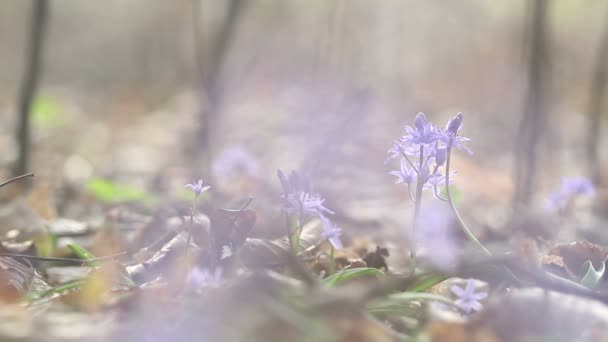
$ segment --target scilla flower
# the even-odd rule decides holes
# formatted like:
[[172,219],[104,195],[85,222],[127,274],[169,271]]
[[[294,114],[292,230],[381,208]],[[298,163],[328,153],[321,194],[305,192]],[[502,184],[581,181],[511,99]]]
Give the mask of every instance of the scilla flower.
[[210,186],[203,186],[203,180],[199,178],[198,182],[190,184],[185,185],[185,188],[187,188],[191,190],[195,193],[196,196],[198,196],[202,193],[210,189]]
[[342,249],[343,245],[340,237],[342,234],[342,230],[335,225],[325,216],[321,215],[320,218],[322,225],[323,229],[322,236],[328,240],[332,244],[335,249]]
[[488,297],[488,292],[475,292],[475,279],[468,279],[466,285],[464,289],[460,287],[455,285],[450,288],[451,290],[458,298],[454,303],[461,308],[465,313],[469,314],[473,311],[480,311],[483,307],[480,301]]

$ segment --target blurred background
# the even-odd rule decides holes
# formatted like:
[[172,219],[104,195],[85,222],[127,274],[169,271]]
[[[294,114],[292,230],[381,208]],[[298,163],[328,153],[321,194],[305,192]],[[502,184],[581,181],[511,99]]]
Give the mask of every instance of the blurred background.
[[[394,186],[387,172],[397,167],[383,165],[387,149],[420,110],[440,127],[457,112],[464,112],[463,134],[471,138],[472,157],[460,152],[456,158],[457,186],[465,194],[463,202],[509,205],[513,202],[542,204],[549,189],[557,186],[562,176],[581,175],[601,181],[601,165],[606,163],[605,87],[608,61],[608,0],[437,1],[293,0],[178,0],[111,0],[100,2],[4,0],[0,12],[0,163],[2,176],[35,171],[38,183],[47,183],[51,188],[94,187],[103,179],[159,193],[182,188],[185,183],[202,176],[229,200],[248,195],[263,199],[265,184],[276,187],[276,169],[297,169],[309,175],[331,203],[344,205],[344,211],[364,219],[395,210],[407,197],[402,188]],[[29,155],[23,156],[24,139],[30,140]]]

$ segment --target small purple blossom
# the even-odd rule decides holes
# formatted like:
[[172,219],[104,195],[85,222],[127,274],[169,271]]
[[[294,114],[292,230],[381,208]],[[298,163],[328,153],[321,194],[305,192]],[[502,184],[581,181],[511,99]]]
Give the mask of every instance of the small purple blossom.
[[562,181],[560,188],[552,193],[549,198],[547,205],[548,208],[559,209],[563,208],[572,200],[578,196],[585,195],[594,196],[596,192],[594,185],[590,180],[584,177],[564,177]]
[[403,159],[402,157],[400,165],[401,166],[399,171],[392,171],[388,173],[397,177],[396,184],[402,183],[407,184],[409,185],[415,181],[417,177],[416,173],[413,169],[409,167],[407,162],[404,157]]
[[320,218],[323,228],[322,236],[328,240],[332,244],[335,249],[342,249],[343,245],[340,237],[342,234],[342,229],[339,228],[334,224],[326,217],[324,215],[320,215]]
[[212,166],[214,174],[217,176],[231,177],[239,174],[253,176],[257,175],[259,170],[258,163],[251,153],[242,146],[234,146],[224,149],[222,152],[214,161]]
[[454,303],[461,308],[465,313],[469,314],[473,311],[480,311],[483,307],[480,301],[488,297],[488,292],[475,292],[475,279],[468,279],[466,285],[464,289],[460,287],[455,285],[450,287],[451,291],[459,298]]
[[188,276],[187,281],[189,288],[196,292],[200,292],[201,289],[205,287],[217,287],[221,285],[222,281],[223,272],[222,268],[218,267],[212,272],[207,268],[203,268],[195,267]]
[[210,189],[210,186],[203,186],[203,181],[204,180],[200,179],[195,183],[185,185],[185,188],[187,188],[191,190],[195,193],[196,196],[198,196],[202,193]]
[[319,194],[312,194],[304,192],[300,192],[299,194],[291,194],[287,196],[287,206],[285,209],[286,212],[290,214],[299,213],[303,216],[310,216],[315,217],[319,216],[323,214],[334,214],[334,212],[324,206],[323,204],[325,200],[321,198]]
[[441,130],[432,124],[428,122],[424,113],[420,112],[415,119],[415,128],[409,126],[405,126],[406,134],[402,139],[402,141],[406,147],[411,146],[430,145],[441,139],[444,134]]

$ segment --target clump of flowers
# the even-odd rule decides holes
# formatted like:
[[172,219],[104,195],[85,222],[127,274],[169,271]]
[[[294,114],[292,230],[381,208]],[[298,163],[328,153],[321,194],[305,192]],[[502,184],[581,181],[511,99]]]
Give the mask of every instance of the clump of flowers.
[[[450,170],[451,150],[456,149],[472,153],[470,149],[462,143],[471,140],[458,134],[462,127],[463,116],[461,112],[450,119],[444,129],[439,128],[428,121],[424,113],[419,113],[414,120],[414,126],[405,126],[406,134],[394,141],[392,146],[388,151],[388,157],[385,162],[386,163],[396,159],[400,160],[400,170],[388,172],[397,178],[396,183],[402,183],[407,185],[409,194],[415,205],[412,227],[412,237],[414,237],[420,214],[423,189],[431,189],[436,198],[448,202],[460,225],[471,241],[479,245],[485,252],[490,254],[479,242],[462,221],[455,207],[451,197],[449,186],[453,181],[454,172]],[[415,272],[416,251],[415,246],[411,247],[411,272]],[[440,187],[445,187],[446,199],[440,195]],[[412,195],[412,187],[415,182],[415,193]]]
[[590,180],[584,177],[566,177],[562,179],[560,188],[553,192],[548,199],[547,208],[554,209],[562,211],[567,209],[572,204],[574,200],[580,196],[588,195],[589,196],[594,196],[596,192],[594,185]]
[[[302,231],[304,219],[307,217],[320,219],[323,229],[322,235],[330,242],[331,246],[330,273],[333,265],[333,255],[335,249],[342,249],[342,244],[340,237],[343,231],[334,225],[327,216],[334,215],[333,211],[324,206],[325,201],[320,194],[313,192],[311,185],[309,180],[293,170],[289,175],[278,169],[277,174],[282,187],[284,203],[283,211],[286,215],[287,219],[286,226],[288,235],[292,249],[296,255],[299,248],[299,238]],[[295,233],[292,232],[289,216],[296,218],[297,226]]]
[[450,289],[458,298],[454,303],[463,310],[466,314],[470,314],[474,311],[480,311],[483,307],[480,301],[488,297],[488,292],[476,292],[475,279],[468,279],[465,288],[454,285]]

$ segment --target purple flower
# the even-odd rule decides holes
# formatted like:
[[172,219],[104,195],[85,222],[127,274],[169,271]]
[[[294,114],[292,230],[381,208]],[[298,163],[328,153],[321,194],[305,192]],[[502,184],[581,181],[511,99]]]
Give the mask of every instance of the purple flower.
[[211,186],[203,186],[203,180],[201,179],[199,179],[196,183],[190,184],[185,185],[185,188],[187,188],[191,190],[198,196],[203,192],[207,191],[210,187]]
[[283,209],[288,213],[291,214],[299,213],[303,216],[310,216],[315,217],[325,214],[334,214],[334,212],[324,206],[323,204],[325,200],[321,198],[319,194],[312,194],[304,192],[300,192],[299,194],[291,194],[287,195],[287,207]]
[[332,223],[328,218],[323,215],[319,215],[323,228],[322,236],[328,240],[332,244],[335,249],[342,249],[343,245],[340,237],[342,234],[342,230]]
[[441,141],[449,148],[456,148],[460,150],[463,150],[470,154],[474,154],[469,148],[462,144],[462,143],[470,140],[471,139],[458,135],[458,133],[462,126],[463,117],[462,113],[458,113],[458,114],[450,119],[449,120],[445,130],[445,134],[441,137]]
[[565,207],[568,203],[576,197],[582,195],[588,195],[593,196],[596,192],[594,185],[590,180],[584,177],[567,177],[562,179],[562,182],[560,188],[552,193],[549,198],[547,205],[548,208],[560,209]]
[[218,176],[232,176],[242,174],[252,176],[256,176],[258,173],[258,164],[254,157],[242,146],[233,146],[225,149],[223,151],[213,162],[213,172]]
[[201,289],[205,287],[218,287],[222,282],[223,270],[219,267],[215,268],[215,272],[211,272],[208,268],[203,268],[195,267],[188,276],[187,281],[188,286],[195,292],[200,292]]
[[406,134],[401,140],[405,146],[412,146],[429,145],[434,143],[442,138],[444,134],[440,129],[428,122],[424,113],[420,112],[415,119],[415,128],[409,126],[405,126]]
[[277,175],[281,183],[283,190],[285,196],[302,192],[311,192],[311,185],[309,180],[295,171],[293,171],[287,176],[281,169],[277,170]]
[[399,171],[392,171],[388,173],[397,177],[395,184],[404,183],[409,185],[415,181],[417,177],[415,171],[409,167],[405,158],[401,158],[401,167]]
[[479,311],[483,308],[480,300],[487,298],[488,294],[487,292],[475,292],[475,279],[468,279],[466,286],[464,289],[458,286],[453,286],[449,289],[459,298],[454,303],[461,308],[464,312],[468,314],[474,311]]

